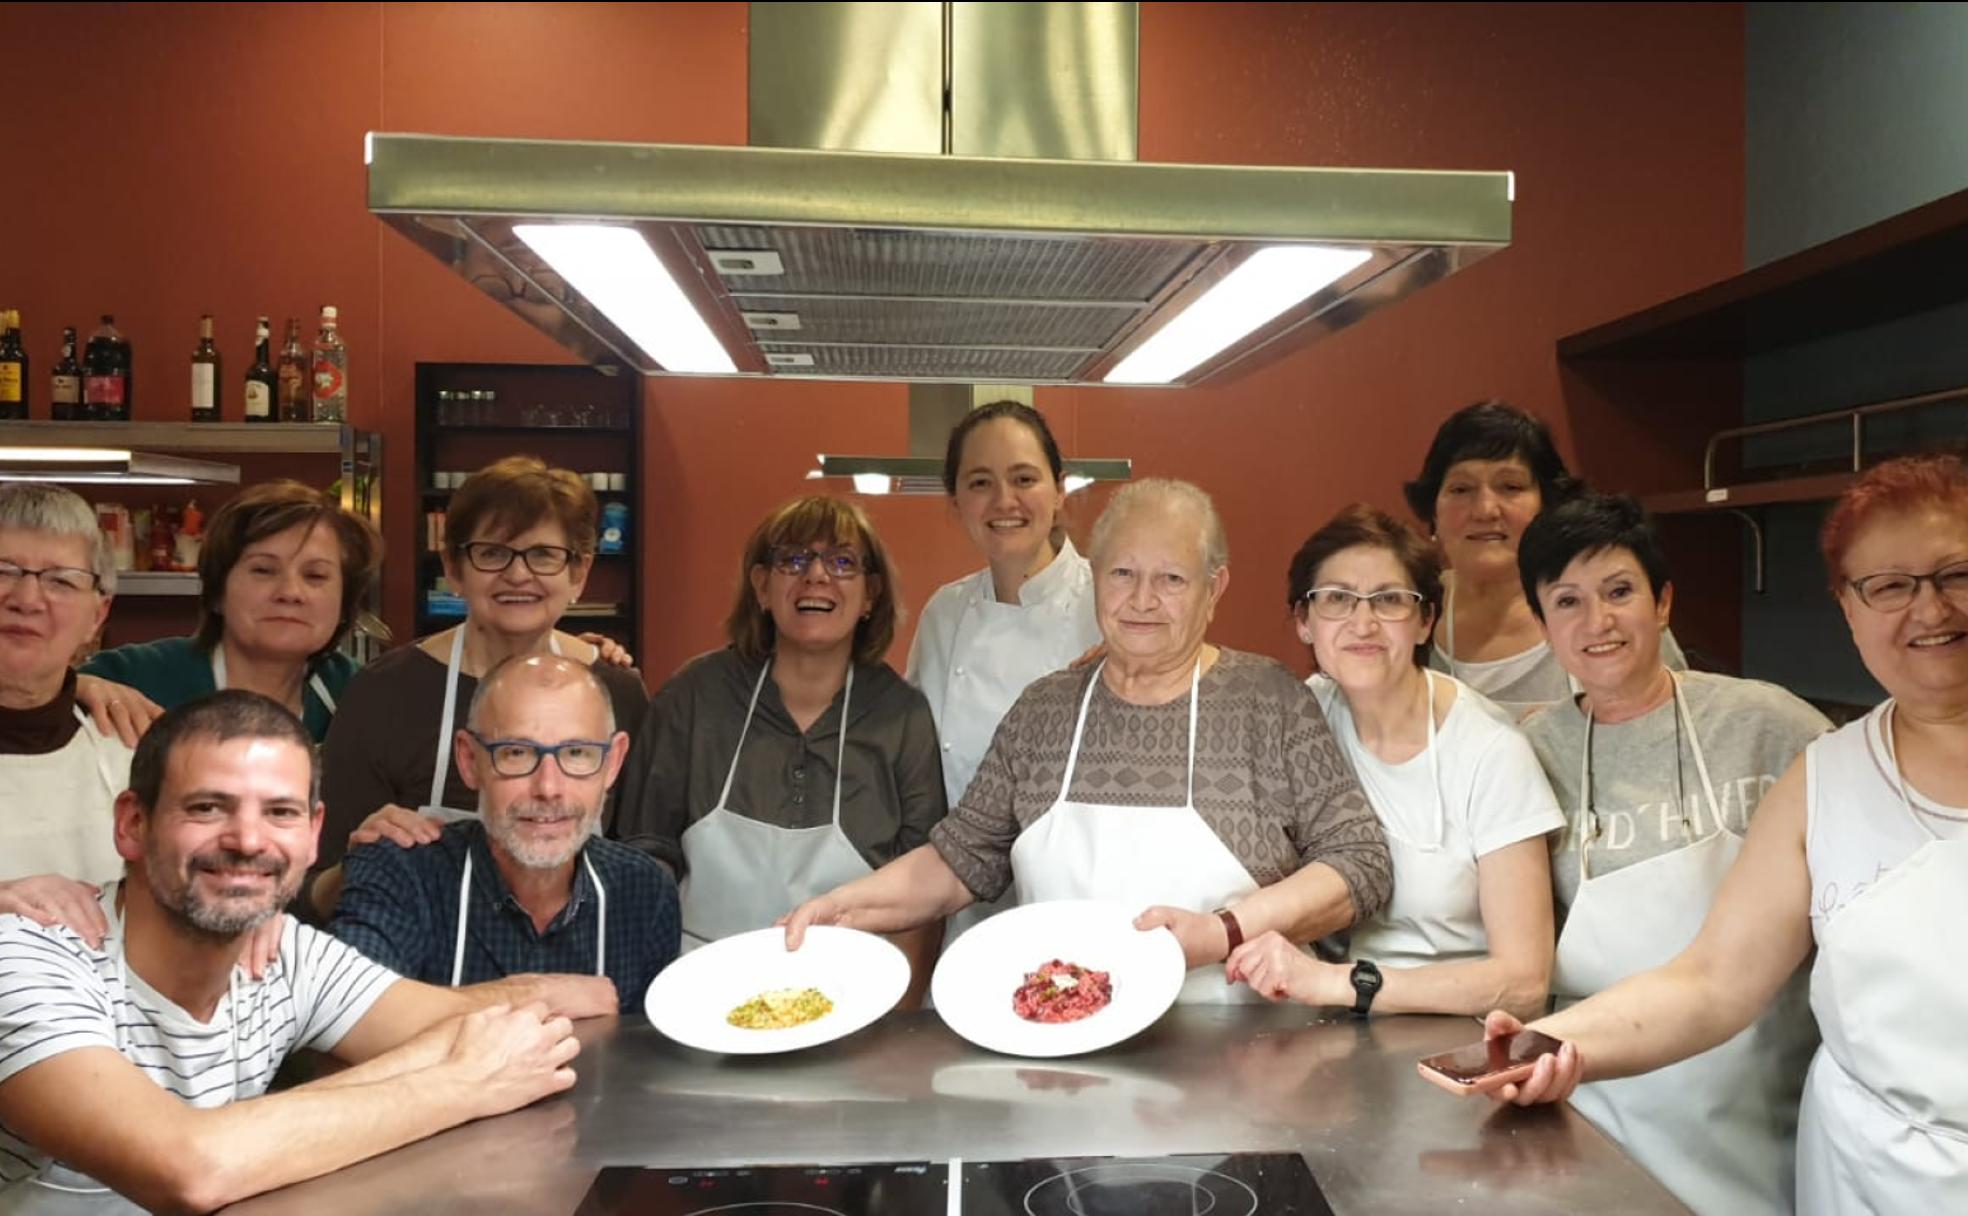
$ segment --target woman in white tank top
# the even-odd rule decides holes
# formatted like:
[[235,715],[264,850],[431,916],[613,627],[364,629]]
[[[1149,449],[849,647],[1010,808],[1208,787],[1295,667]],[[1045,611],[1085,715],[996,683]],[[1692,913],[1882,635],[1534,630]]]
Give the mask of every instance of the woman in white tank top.
[[[1968,1016],[1968,612],[1968,469],[1954,456],[1902,458],[1874,468],[1840,500],[1825,524],[1823,542],[1831,583],[1861,657],[1891,698],[1871,714],[1813,743],[1764,799],[1698,938],[1681,956],[1535,1025],[1568,1044],[1498,1096],[1522,1104],[1564,1099],[1580,1081],[1639,1074],[1708,1049],[1746,1028],[1813,950],[1810,1002],[1824,1040],[1810,1066],[1797,1136],[1797,1207],[1802,1214],[1968,1212],[1968,1055],[1959,1045]],[[1486,1029],[1493,1037],[1515,1032],[1516,1019],[1492,1012]]]

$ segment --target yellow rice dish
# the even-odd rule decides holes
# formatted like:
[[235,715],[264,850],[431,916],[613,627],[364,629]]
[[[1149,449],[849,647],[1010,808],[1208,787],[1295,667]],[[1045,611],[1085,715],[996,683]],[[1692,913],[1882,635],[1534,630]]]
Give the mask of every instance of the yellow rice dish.
[[733,1026],[746,1029],[784,1029],[808,1023],[829,1014],[834,1008],[833,1002],[816,988],[769,990],[735,1007],[727,1016],[727,1022]]

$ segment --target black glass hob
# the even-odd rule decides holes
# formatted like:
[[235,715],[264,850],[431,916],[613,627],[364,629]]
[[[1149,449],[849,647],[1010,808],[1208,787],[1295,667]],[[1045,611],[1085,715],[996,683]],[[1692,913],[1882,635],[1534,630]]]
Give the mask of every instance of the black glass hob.
[[925,1162],[858,1166],[677,1170],[613,1167],[602,1170],[576,1216],[943,1216],[954,1212],[964,1216],[1332,1216],[1311,1171],[1298,1154],[1246,1154],[1240,1153],[1131,1158],[1095,1157],[973,1162]]

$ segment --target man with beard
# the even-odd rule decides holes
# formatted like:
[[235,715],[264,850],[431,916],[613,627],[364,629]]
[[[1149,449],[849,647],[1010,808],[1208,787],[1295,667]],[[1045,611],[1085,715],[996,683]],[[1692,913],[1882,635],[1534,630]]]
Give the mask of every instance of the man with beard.
[[526,972],[587,973],[612,979],[623,1010],[639,1008],[650,980],[678,954],[680,933],[679,894],[669,871],[644,853],[596,834],[608,791],[622,767],[630,740],[617,727],[608,693],[589,665],[552,655],[509,658],[487,673],[472,698],[467,727],[454,736],[458,771],[478,794],[479,816],[450,824],[428,846],[390,837],[354,849],[345,860],[345,885],[330,930],[374,961],[419,980],[460,985]]
[[[239,964],[242,943],[294,896],[314,854],[321,819],[311,738],[296,717],[268,698],[236,689],[179,706],[154,723],[131,759],[130,786],[114,803],[114,843],[126,875],[101,895],[109,930],[98,948],[64,926],[0,915],[0,1210],[27,1209],[69,1193],[114,1189],[150,1209],[200,1211],[333,1170],[469,1120],[504,1113],[572,1085],[575,1044],[567,1018],[612,1010],[612,991],[588,977],[525,977],[457,992],[400,979],[334,939],[287,919],[274,962],[255,980]],[[324,1051],[352,1067],[285,1092],[262,1097],[283,1058],[299,1047]],[[507,999],[540,999],[515,1009]]]

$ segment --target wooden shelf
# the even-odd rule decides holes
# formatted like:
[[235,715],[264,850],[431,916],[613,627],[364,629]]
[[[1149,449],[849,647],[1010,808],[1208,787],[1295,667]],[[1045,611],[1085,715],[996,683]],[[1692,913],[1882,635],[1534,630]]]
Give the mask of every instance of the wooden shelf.
[[42,420],[0,421],[0,445],[123,448],[156,452],[219,452],[285,454],[339,454],[343,451],[342,425],[305,423],[264,423],[59,422]]
[[1968,191],[1963,191],[1660,304],[1559,339],[1559,358],[1571,360],[1652,359],[1732,359],[1868,327],[1968,300]]
[[1857,480],[1858,473],[1840,473],[1720,486],[1707,490],[1697,489],[1665,492],[1641,498],[1642,506],[1654,514],[1688,514],[1790,503],[1828,501],[1835,498]]

